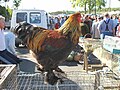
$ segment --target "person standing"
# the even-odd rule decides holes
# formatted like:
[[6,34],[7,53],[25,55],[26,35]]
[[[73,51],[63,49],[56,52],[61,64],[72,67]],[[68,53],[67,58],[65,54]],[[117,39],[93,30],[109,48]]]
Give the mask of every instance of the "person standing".
[[55,23],[55,27],[54,25],[55,29],[58,29],[60,27],[59,18],[57,17],[56,16],[54,21]]
[[100,33],[98,29],[97,28],[99,24],[99,23],[102,19],[102,17],[97,17],[97,20],[93,22],[91,31],[92,35],[92,38],[97,39],[101,38],[100,37]]
[[117,27],[116,36],[120,37],[120,22]]
[[119,26],[118,16],[116,14],[114,17],[113,15],[113,19],[115,26],[115,34],[116,36],[117,28],[118,24]]
[[49,29],[54,30],[54,19],[52,15],[50,18],[49,16],[49,20],[50,26],[49,24]]
[[115,25],[113,20],[111,19],[109,14],[107,12],[104,16],[104,19],[101,21],[100,22],[98,26],[98,30],[100,31],[101,37],[102,35],[104,39],[105,35],[111,36],[115,36]]
[[85,18],[86,19],[82,22],[84,23],[88,26],[89,32],[87,33],[91,33],[92,24],[92,20],[91,20],[89,15],[86,15]]
[[60,26],[62,26],[65,21],[64,17],[61,17],[60,22]]
[[87,24],[83,23],[81,23],[81,29],[82,37],[86,36],[85,35],[89,33],[89,28]]
[[21,60],[16,56],[12,54],[8,51],[7,52],[5,41],[4,31],[5,23],[5,17],[1,16],[0,17],[0,61],[1,61],[6,64],[17,64],[21,62]]

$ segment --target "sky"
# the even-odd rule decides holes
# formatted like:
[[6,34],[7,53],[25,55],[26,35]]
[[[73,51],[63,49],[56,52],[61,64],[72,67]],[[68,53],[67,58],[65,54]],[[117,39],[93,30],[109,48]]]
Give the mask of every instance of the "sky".
[[[79,10],[78,8],[72,8],[72,6],[70,2],[70,0],[22,0],[21,4],[19,8],[20,9],[39,9],[44,10],[48,12],[59,11],[65,10],[69,10],[74,11],[72,10],[76,11],[80,11]],[[112,7],[120,7],[120,2],[117,0],[111,0],[111,8]],[[109,7],[109,2],[110,0],[107,0],[108,4],[107,2],[107,7]],[[13,1],[11,0],[10,0],[11,2]]]

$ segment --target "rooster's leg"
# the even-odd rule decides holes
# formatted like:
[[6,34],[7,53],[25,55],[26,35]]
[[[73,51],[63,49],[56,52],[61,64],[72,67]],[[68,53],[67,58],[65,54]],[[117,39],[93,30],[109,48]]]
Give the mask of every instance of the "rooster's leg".
[[40,65],[37,65],[37,70],[43,73],[44,72],[44,68]]
[[42,72],[43,74],[44,70],[45,69],[38,67],[40,66],[37,66],[37,70]]
[[65,73],[63,70],[58,67],[54,70],[61,73]]
[[59,78],[56,76],[55,75],[53,71],[54,70],[50,70],[46,72],[48,73],[45,75],[45,82],[47,82],[49,84],[53,85],[57,83],[60,78]]

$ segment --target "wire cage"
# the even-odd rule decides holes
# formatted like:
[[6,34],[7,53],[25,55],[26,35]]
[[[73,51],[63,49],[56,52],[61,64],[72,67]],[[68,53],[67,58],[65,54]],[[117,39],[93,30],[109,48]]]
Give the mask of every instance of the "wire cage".
[[66,78],[65,76],[61,76],[63,81],[62,83],[59,82],[55,85],[44,84],[44,74],[43,74],[39,72],[31,73],[19,71],[17,70],[15,65],[7,65],[9,66],[0,65],[0,70],[1,74],[0,79],[0,90],[120,90],[120,80],[119,78],[117,79],[112,76],[114,76],[113,73],[105,73],[101,70],[102,71],[93,72],[89,72],[87,73],[79,71],[81,70],[75,71],[65,71],[66,75]]
[[36,73],[32,74],[28,73],[18,73],[18,89],[21,90],[94,90],[95,85],[94,81],[95,83],[94,79],[95,81],[95,75],[89,75],[85,73],[81,74],[80,72],[76,72],[72,71],[70,72],[66,72],[67,76],[68,77],[64,77],[62,78],[63,82],[62,83],[58,83],[55,85],[44,84],[44,75],[43,75],[40,73]]
[[95,89],[96,90],[120,90],[120,78],[116,78],[116,74],[114,73],[112,72],[114,71],[109,70],[111,71],[106,72],[106,73],[103,71],[97,72],[99,71],[96,72],[95,77],[95,83],[97,83]]
[[17,72],[16,65],[6,65],[0,64],[0,90],[17,90]]
[[44,84],[44,75],[43,75],[40,73],[36,73],[32,74],[28,73],[18,73],[18,89],[21,90],[120,90],[120,80],[115,79],[112,74],[113,73],[108,74],[104,74],[104,72],[97,72],[93,74],[80,72],[81,71],[69,71],[71,72],[66,72],[67,76],[68,77],[64,77],[63,80],[64,81],[61,85],[61,83],[58,83],[55,85]]

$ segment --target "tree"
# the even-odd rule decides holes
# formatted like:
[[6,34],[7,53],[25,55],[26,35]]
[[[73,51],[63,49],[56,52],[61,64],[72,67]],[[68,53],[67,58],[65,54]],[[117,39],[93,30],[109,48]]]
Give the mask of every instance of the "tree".
[[8,14],[6,2],[9,2],[9,0],[3,0],[5,3],[5,14],[7,22],[9,19],[9,15]]
[[21,0],[14,0],[13,2],[15,7],[14,8],[14,9],[18,9],[19,5],[20,7]]
[[5,3],[10,1],[8,0],[0,0],[0,1],[4,1],[2,2],[6,4],[2,7],[2,5],[0,8],[2,9],[0,9],[2,13],[2,14],[6,19],[6,21],[8,21],[10,17],[9,13],[7,9],[7,4]]
[[92,10],[96,10],[96,7],[99,11],[103,6],[104,8],[106,3],[105,0],[70,0],[70,2],[71,2],[73,7],[84,7],[85,11],[85,14],[87,10],[88,10],[90,14]]
[[10,14],[8,10],[3,6],[0,6],[0,15],[4,16],[6,19],[6,21],[10,19]]
[[85,14],[87,10],[86,9],[87,0],[70,0],[70,2],[71,2],[73,7],[84,7],[85,12]]

